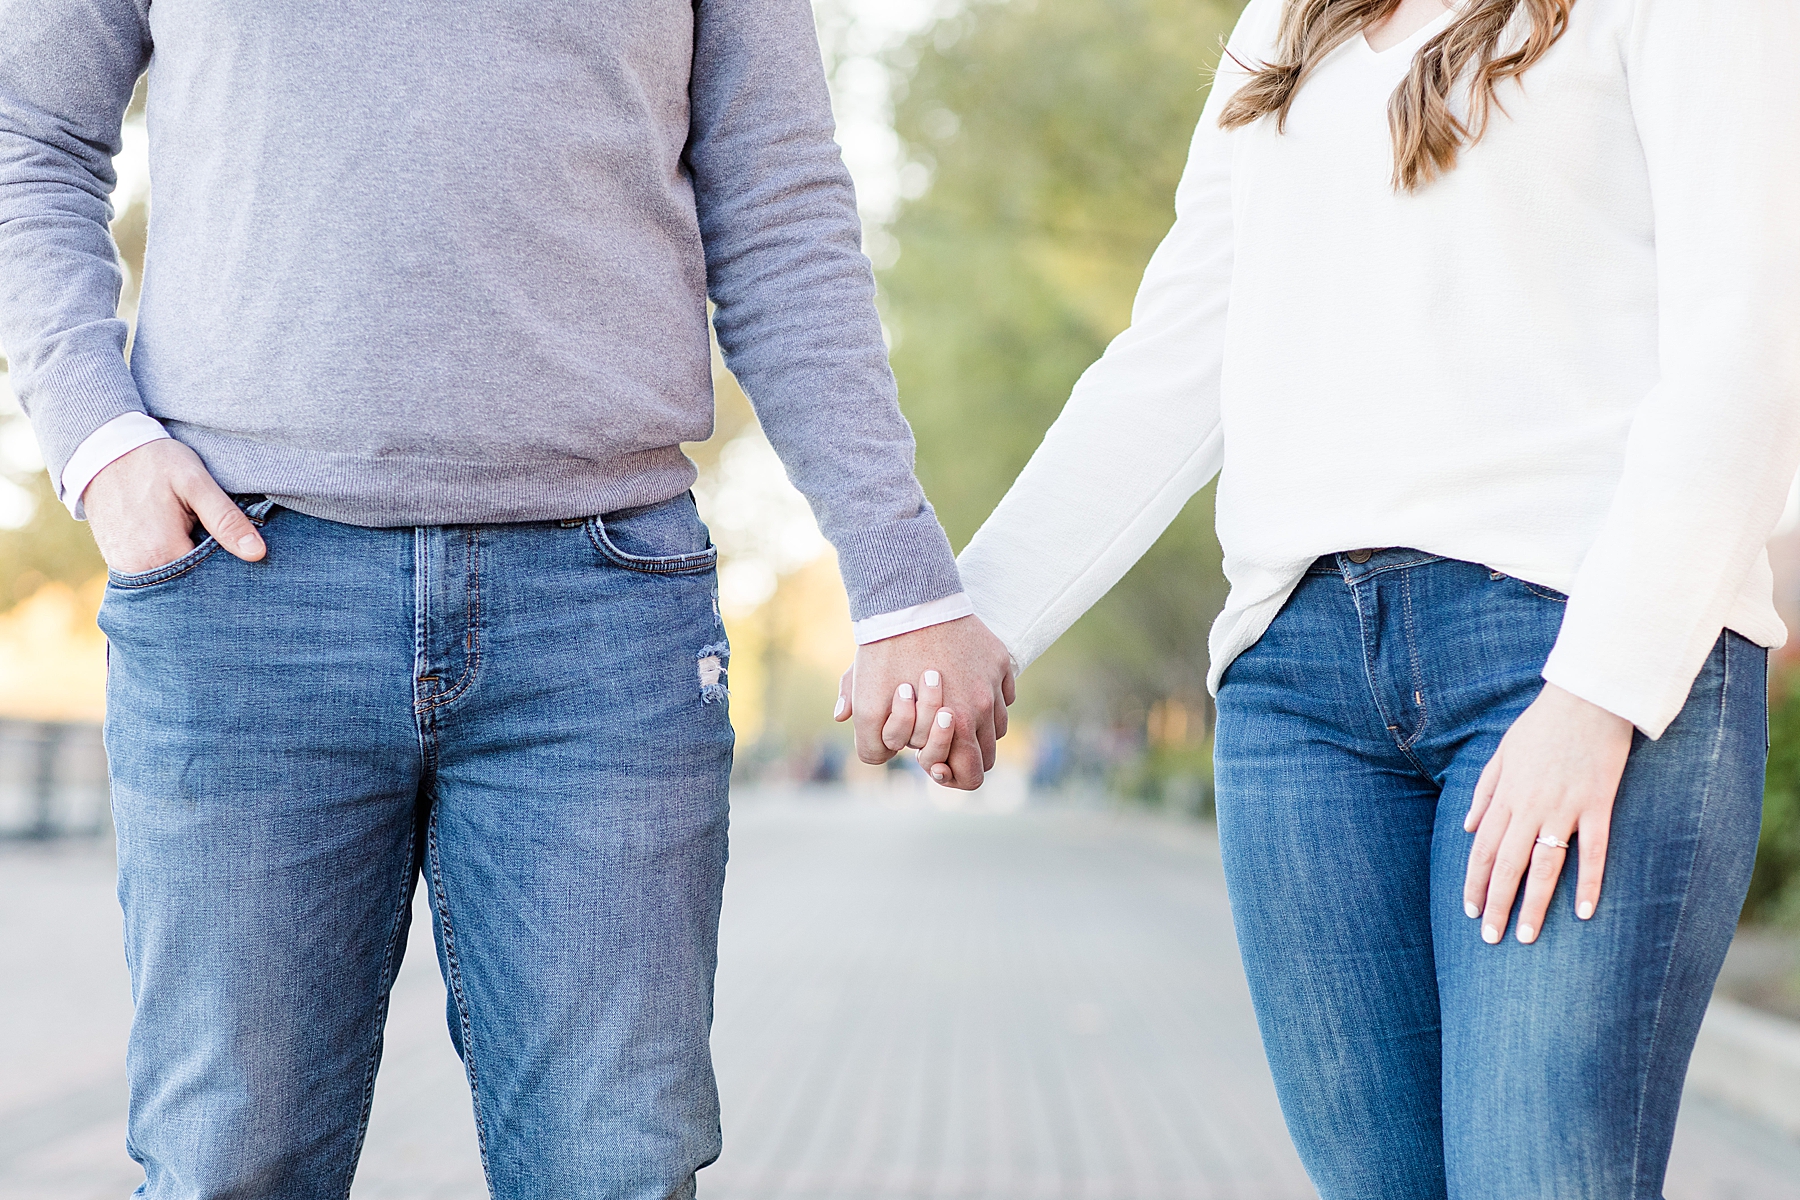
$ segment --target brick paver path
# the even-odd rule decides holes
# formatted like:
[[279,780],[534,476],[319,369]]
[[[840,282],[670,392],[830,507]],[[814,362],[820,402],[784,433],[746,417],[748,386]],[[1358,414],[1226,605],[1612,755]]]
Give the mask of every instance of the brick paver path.
[[[1281,1126],[1236,959],[1215,853],[1204,829],[1082,812],[938,813],[919,805],[820,794],[742,797],[735,818],[715,1039],[728,1142],[723,1160],[700,1175],[705,1200],[1298,1200],[1311,1195]],[[129,1007],[105,848],[24,849],[0,848],[0,1200],[123,1200],[141,1177],[123,1151],[121,1062]],[[387,1051],[355,1200],[479,1200],[483,1191],[464,1084],[442,1026],[442,993],[427,937],[417,937],[396,988]],[[1685,1108],[1669,1200],[1796,1200],[1800,1195],[1800,1146],[1693,1101]]]

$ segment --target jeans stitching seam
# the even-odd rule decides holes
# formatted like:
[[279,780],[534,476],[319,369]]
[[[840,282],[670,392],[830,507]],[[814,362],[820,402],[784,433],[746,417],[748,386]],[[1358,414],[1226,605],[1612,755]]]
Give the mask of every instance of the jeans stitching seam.
[[1430,774],[1412,751],[1410,745],[1399,738],[1397,723],[1391,724],[1392,719],[1383,702],[1376,681],[1376,664],[1369,641],[1364,608],[1358,584],[1373,573],[1367,573],[1355,578],[1347,569],[1342,572],[1357,614],[1365,678],[1371,701],[1380,721],[1387,730],[1397,749],[1415,769],[1428,778]]
[[451,704],[465,694],[471,687],[480,662],[482,650],[479,634],[480,608],[480,564],[479,545],[475,531],[471,530],[465,535],[469,546],[467,597],[468,620],[465,643],[467,658],[464,670],[454,685],[446,692],[426,699],[421,706],[428,710]]
[[596,516],[585,523],[588,537],[601,557],[616,566],[639,573],[656,575],[698,574],[717,565],[718,547],[710,545],[703,551],[693,554],[658,558],[629,555],[612,544],[604,529],[602,517]]
[[157,586],[174,580],[192,571],[209,558],[220,546],[217,540],[209,537],[201,546],[169,564],[138,575],[121,575],[109,572],[109,584],[122,590],[139,590]]
[[1377,575],[1398,570],[1403,570],[1449,560],[1443,555],[1430,555],[1395,563],[1385,563],[1378,566],[1363,566],[1356,573],[1356,580],[1372,578]]
[[1428,723],[1429,711],[1423,696],[1423,681],[1415,626],[1410,573],[1402,578],[1403,608],[1403,619],[1406,632],[1411,680],[1414,686],[1416,705],[1419,711],[1418,723],[1401,748],[1419,769],[1423,771],[1424,766],[1413,753],[1413,748],[1424,733]]
[[1634,1193],[1640,1181],[1644,1113],[1649,1097],[1651,1071],[1659,1038],[1670,973],[1688,915],[1694,876],[1694,861],[1700,853],[1699,836],[1703,836],[1713,789],[1716,784],[1726,731],[1726,714],[1731,678],[1731,663],[1728,637],[1720,642],[1721,672],[1716,731],[1696,823],[1698,833],[1685,876],[1686,880],[1678,913],[1662,970],[1648,1052],[1645,1057],[1635,1113],[1631,1177]]
[[445,887],[443,882],[438,834],[438,805],[434,794],[427,833],[433,900],[442,926],[448,990],[457,1010],[465,1072],[470,1089],[479,1150],[486,1183],[491,1193],[494,1189],[488,1146],[488,1132],[480,1094],[473,1033]]
[[1375,680],[1376,671],[1374,658],[1368,635],[1367,621],[1362,597],[1358,584],[1360,580],[1352,577],[1347,568],[1342,574],[1350,593],[1358,619],[1358,630],[1362,653],[1365,678],[1371,700],[1379,719],[1384,726],[1388,725],[1390,718],[1381,699]]
[[430,705],[421,690],[421,682],[429,667],[430,591],[429,583],[431,558],[428,539],[423,529],[414,529],[415,547],[414,560],[415,582],[414,612],[415,654],[413,689],[413,702],[415,718],[429,710]]

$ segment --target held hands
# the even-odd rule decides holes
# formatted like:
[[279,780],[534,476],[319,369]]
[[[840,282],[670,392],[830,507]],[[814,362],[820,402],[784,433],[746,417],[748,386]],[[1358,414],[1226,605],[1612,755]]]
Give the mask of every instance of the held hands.
[[1464,892],[1466,915],[1482,920],[1482,939],[1493,945],[1502,938],[1522,879],[1525,889],[1516,936],[1522,944],[1536,941],[1572,841],[1579,853],[1576,913],[1582,921],[1591,918],[1599,901],[1613,805],[1632,740],[1632,723],[1549,683],[1512,725],[1478,781],[1464,829],[1477,833],[1469,860]]
[[853,667],[842,676],[835,720],[854,719],[858,756],[864,763],[883,764],[909,745],[920,750],[919,762],[938,784],[965,790],[977,789],[995,762],[996,740],[1007,732],[1007,707],[1016,697],[1010,656],[1004,645],[973,615],[859,647]]
[[196,453],[177,440],[161,439],[136,448],[99,471],[83,494],[83,502],[97,546],[110,569],[121,574],[141,573],[175,561],[194,548],[193,530],[199,524],[231,554],[251,563],[264,557],[267,548],[254,525],[213,479]]

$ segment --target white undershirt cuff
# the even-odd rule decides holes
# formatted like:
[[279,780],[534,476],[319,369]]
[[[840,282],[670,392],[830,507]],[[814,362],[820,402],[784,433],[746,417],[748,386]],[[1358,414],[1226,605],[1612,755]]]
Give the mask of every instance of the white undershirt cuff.
[[126,454],[144,445],[170,436],[164,427],[146,413],[133,411],[123,414],[104,423],[80,443],[66,464],[60,478],[59,497],[77,520],[86,520],[81,498],[87,487],[103,469]]
[[972,615],[975,610],[966,593],[959,592],[940,599],[853,622],[854,637],[859,646],[912,632]]

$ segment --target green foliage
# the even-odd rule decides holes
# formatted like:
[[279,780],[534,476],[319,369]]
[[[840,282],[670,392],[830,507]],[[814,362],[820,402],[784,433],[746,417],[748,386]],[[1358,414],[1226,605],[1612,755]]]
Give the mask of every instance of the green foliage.
[[[1142,268],[1173,220],[1172,198],[1223,35],[1242,4],[1236,0],[1015,0],[976,3],[910,41],[896,64],[908,83],[896,100],[896,127],[910,159],[930,170],[931,186],[903,208],[892,228],[900,256],[880,274],[904,405],[919,438],[919,473],[954,542],[965,543],[1026,462],[1082,372],[1125,325]],[[1097,714],[1142,711],[1156,697],[1199,694],[1205,676],[1205,631],[1224,594],[1209,491],[1194,502],[1144,561],[1031,672],[1024,705]]]
[[1745,920],[1761,920],[1800,925],[1800,679],[1784,688],[1779,688],[1772,702],[1770,721],[1771,742],[1762,830],[1756,866],[1745,908]]

